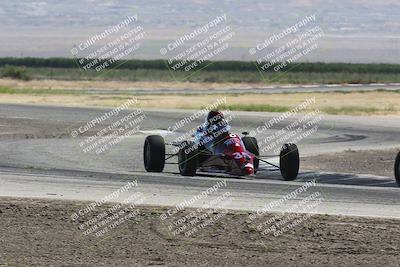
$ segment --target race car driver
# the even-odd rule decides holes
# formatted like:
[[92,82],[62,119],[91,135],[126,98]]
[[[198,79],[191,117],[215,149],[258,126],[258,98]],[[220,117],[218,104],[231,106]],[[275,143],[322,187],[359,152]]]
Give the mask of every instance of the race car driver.
[[229,134],[230,126],[225,119],[223,113],[217,110],[211,110],[208,114],[203,124],[197,128],[195,135],[195,141],[199,146],[209,150],[215,154],[222,153],[223,149],[223,141]]

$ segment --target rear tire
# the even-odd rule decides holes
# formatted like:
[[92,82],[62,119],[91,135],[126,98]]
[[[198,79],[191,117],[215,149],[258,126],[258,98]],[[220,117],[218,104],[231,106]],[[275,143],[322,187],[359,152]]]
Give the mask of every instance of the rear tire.
[[299,156],[299,152],[297,146],[294,144],[284,144],[280,152],[280,169],[282,177],[287,181],[291,181],[297,178],[297,177],[299,170],[300,163]]
[[179,150],[178,157],[178,163],[180,174],[183,176],[193,176],[196,174],[197,168],[197,149],[195,149],[195,143],[191,142],[185,142],[184,146]]
[[399,152],[396,158],[394,169],[394,170],[396,181],[399,187],[400,185],[400,152]]
[[162,136],[156,135],[149,135],[151,136],[147,136],[145,140],[143,153],[144,165],[147,172],[162,172],[164,168],[165,164],[165,144],[164,139]]
[[[259,148],[258,143],[256,138],[254,137],[244,136],[246,137],[242,137],[242,140],[247,151],[257,156],[259,156]],[[258,169],[259,164],[259,160],[256,158],[254,158],[254,168],[255,174]]]

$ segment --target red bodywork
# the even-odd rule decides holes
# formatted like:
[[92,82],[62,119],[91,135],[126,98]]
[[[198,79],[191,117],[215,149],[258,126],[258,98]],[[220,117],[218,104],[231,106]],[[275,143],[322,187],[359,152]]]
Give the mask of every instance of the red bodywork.
[[230,160],[236,164],[237,169],[241,175],[252,175],[255,173],[254,166],[254,157],[256,156],[246,150],[243,143],[241,139],[238,135],[234,134],[230,134],[224,141],[224,155],[227,160]]

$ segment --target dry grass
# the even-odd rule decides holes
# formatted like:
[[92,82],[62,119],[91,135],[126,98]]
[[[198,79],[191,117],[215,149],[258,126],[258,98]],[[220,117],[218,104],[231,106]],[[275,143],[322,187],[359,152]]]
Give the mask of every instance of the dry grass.
[[37,80],[25,81],[10,79],[0,79],[0,87],[10,87],[18,89],[24,88],[41,89],[65,89],[69,90],[78,89],[108,89],[113,90],[117,89],[121,90],[136,89],[178,89],[197,89],[201,90],[206,89],[223,89],[236,88],[243,89],[266,86],[263,84],[233,83],[207,83],[185,82],[139,82],[117,81],[75,81],[53,80]]
[[[303,93],[260,95],[226,95],[226,106],[236,110],[252,110],[248,108],[255,105],[261,108],[253,110],[273,111],[274,109],[269,110],[270,107],[283,107],[290,108],[295,106],[304,101],[308,98],[315,97],[317,103],[309,108],[314,109],[319,108],[326,113],[333,114],[372,115],[400,115],[400,94],[393,92],[368,92],[364,93]],[[125,95],[114,96],[110,95],[45,95],[13,94],[0,94],[0,103],[39,104],[45,104],[65,106],[89,106],[114,107],[119,105],[133,96]],[[145,108],[161,108],[200,109],[215,102],[218,98],[225,97],[221,95],[138,95],[139,106]]]

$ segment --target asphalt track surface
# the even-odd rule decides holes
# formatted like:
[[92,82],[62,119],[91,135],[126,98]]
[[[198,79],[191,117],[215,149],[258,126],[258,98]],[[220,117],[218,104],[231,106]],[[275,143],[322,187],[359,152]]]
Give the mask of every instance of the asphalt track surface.
[[[129,181],[138,180],[138,190],[145,196],[144,204],[174,206],[193,198],[219,182],[226,181],[226,186],[221,187],[218,191],[208,196],[207,201],[213,200],[227,192],[231,194],[231,201],[223,208],[253,211],[261,209],[289,194],[303,185],[305,181],[316,181],[316,186],[309,187],[306,191],[270,209],[272,211],[285,211],[312,193],[318,192],[323,201],[309,213],[400,218],[400,190],[392,177],[381,177],[365,174],[356,175],[343,173],[312,172],[301,169],[299,178],[293,182],[282,181],[279,172],[274,168],[263,165],[264,170],[259,172],[255,177],[231,177],[221,174],[212,174],[200,173],[194,177],[181,177],[178,173],[176,165],[167,165],[163,173],[145,173],[142,161],[143,142],[146,134],[162,134],[168,142],[174,140],[180,133],[167,131],[170,127],[183,118],[192,115],[195,111],[167,110],[145,110],[146,118],[140,124],[140,131],[126,138],[103,153],[84,152],[78,143],[133,111],[123,110],[119,115],[101,123],[86,133],[75,138],[70,137],[72,131],[110,110],[104,109],[17,105],[0,105],[0,196],[52,198],[95,201],[117,190]],[[392,148],[400,145],[400,117],[387,117],[326,116],[318,125],[318,131],[298,142],[301,155],[313,155],[346,150]],[[235,112],[231,123],[233,132],[251,131],[280,114]],[[259,141],[287,126],[292,122],[297,120],[302,116],[294,116],[256,135]],[[203,121],[203,116],[187,123],[178,130],[182,133],[195,127]],[[199,207],[205,204],[205,199],[189,204],[193,207]],[[119,201],[126,197],[125,192],[112,201]],[[270,160],[277,164],[276,157]]]

